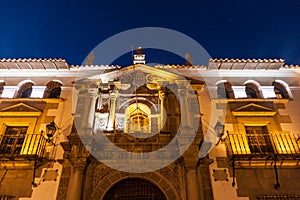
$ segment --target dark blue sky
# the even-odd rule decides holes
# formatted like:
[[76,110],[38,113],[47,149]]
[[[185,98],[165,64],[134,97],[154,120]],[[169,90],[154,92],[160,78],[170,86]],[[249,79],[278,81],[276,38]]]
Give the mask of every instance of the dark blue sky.
[[[205,48],[212,57],[219,58],[284,58],[288,64],[300,64],[300,0],[287,0],[243,1],[239,0],[213,1],[186,0],[182,1],[140,1],[123,1],[109,0],[105,1],[95,0],[86,2],[71,0],[22,1],[0,0],[0,58],[38,58],[63,57],[71,64],[81,64],[86,55],[99,43],[109,37],[120,32],[130,29],[149,26],[169,28],[183,33],[193,38]],[[173,56],[166,55],[165,60],[170,59],[169,63],[174,63]],[[151,59],[151,55],[147,55],[149,59]],[[128,64],[124,62],[119,64]]]

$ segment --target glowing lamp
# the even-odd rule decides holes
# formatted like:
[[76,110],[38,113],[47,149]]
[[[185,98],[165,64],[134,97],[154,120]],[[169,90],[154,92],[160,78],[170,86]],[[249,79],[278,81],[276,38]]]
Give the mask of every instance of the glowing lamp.
[[55,123],[54,122],[53,120],[51,123],[50,121],[50,123],[46,125],[46,134],[49,140],[50,139],[51,139],[55,133],[57,129],[57,127]]

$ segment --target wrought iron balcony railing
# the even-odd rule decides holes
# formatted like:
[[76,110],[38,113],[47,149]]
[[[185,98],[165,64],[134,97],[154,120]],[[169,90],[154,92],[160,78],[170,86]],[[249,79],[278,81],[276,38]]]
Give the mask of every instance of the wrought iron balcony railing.
[[10,159],[21,158],[26,158],[30,159],[32,158],[36,159],[41,159],[44,155],[46,143],[46,138],[41,134],[26,134],[25,137],[14,137],[7,135],[0,135],[0,158],[6,158]]
[[229,134],[226,138],[226,143],[227,153],[229,157],[233,156],[240,159],[244,158],[246,159],[257,158],[261,158],[268,157],[276,155],[277,156],[284,156],[284,158],[289,158],[300,159],[300,141],[298,142],[296,137],[290,134],[284,133],[260,134],[248,134],[235,133]]

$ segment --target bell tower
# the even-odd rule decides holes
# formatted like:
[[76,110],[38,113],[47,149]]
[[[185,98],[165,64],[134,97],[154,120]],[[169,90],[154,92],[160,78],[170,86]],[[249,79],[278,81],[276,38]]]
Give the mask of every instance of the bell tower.
[[133,56],[133,62],[134,66],[136,64],[145,64],[146,62],[145,58],[145,54],[143,54],[143,50],[142,47],[138,47],[138,49],[137,49],[135,54]]

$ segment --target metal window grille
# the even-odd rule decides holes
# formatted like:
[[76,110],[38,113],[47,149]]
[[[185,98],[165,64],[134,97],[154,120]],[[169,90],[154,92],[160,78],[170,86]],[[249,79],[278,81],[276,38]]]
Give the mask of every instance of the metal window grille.
[[264,196],[259,196],[255,198],[258,200],[300,200],[300,197],[299,196],[295,196],[281,195],[262,195]]
[[5,195],[0,195],[0,200],[16,200],[16,197],[15,196]]
[[22,126],[8,126],[5,131],[4,135],[0,135],[0,156],[8,157],[11,158],[23,156],[38,156],[36,157],[41,158],[43,157],[46,144],[46,139],[40,134],[33,134],[27,133],[27,131],[28,127]]

